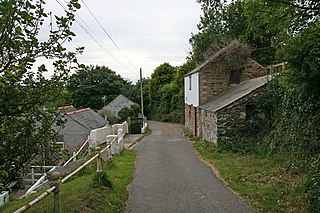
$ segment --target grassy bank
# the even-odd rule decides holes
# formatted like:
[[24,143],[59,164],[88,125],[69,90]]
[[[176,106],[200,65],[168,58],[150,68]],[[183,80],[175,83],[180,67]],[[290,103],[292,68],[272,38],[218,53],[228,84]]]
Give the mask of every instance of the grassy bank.
[[220,174],[226,182],[229,187],[236,191],[252,205],[256,210],[264,212],[304,212],[306,208],[303,199],[300,194],[301,189],[300,185],[303,177],[288,168],[286,156],[277,155],[260,157],[252,154],[237,154],[228,152],[224,152],[216,148],[214,144],[209,142],[205,142],[198,140],[194,145],[197,151],[218,170]]
[[[103,162],[103,171],[106,171],[108,179],[112,182],[112,188],[94,186],[94,177],[96,168],[94,163],[87,167],[71,180],[63,184],[61,192],[61,208],[62,212],[124,212],[125,205],[128,197],[127,186],[131,181],[133,177],[135,156],[135,152],[132,150],[125,150],[121,156],[114,157],[113,161],[110,163]],[[53,212],[53,195],[51,195],[33,206],[29,211],[37,213],[49,212]],[[11,202],[7,205],[0,207],[0,212],[12,212],[19,208],[36,197],[36,195],[32,195],[26,199],[14,201]]]

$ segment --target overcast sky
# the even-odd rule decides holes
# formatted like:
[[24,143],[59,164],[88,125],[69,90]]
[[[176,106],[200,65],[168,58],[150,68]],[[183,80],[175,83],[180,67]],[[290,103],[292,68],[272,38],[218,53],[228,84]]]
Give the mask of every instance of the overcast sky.
[[[132,81],[136,81],[139,77],[139,68],[142,68],[144,77],[150,77],[154,69],[162,63],[167,62],[174,66],[182,65],[186,60],[187,53],[190,49],[189,40],[192,32],[196,34],[201,12],[200,5],[194,0],[111,0],[83,0],[104,28],[121,50],[121,53],[107,36],[103,29],[98,24],[82,2],[82,0],[78,1],[83,5],[77,13],[76,19],[81,23],[81,19],[85,21],[87,31],[92,30],[91,36],[81,28],[78,23],[74,23],[73,30],[76,34],[76,38],[67,46],[85,46],[84,54],[78,57],[80,63],[96,65],[105,65],[115,71],[123,77]],[[63,11],[63,8],[55,1],[48,1],[47,6],[51,10],[56,13]],[[98,44],[90,37],[94,36],[99,44]],[[59,1],[65,4],[64,0]],[[101,46],[100,45],[104,46],[104,50]]]

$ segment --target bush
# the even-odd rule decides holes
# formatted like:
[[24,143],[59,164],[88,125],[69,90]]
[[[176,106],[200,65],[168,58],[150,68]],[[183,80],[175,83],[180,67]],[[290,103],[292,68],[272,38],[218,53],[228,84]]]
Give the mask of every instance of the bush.
[[310,210],[310,212],[320,212],[320,165],[320,158],[319,158],[311,164],[310,172],[308,173],[305,185],[306,198],[308,202]]

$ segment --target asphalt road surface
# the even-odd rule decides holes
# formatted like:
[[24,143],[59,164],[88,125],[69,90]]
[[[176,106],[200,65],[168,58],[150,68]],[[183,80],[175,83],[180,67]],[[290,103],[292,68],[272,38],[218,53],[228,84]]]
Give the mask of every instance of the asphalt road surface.
[[131,213],[171,213],[183,212],[187,213],[216,212],[255,212],[251,208],[246,205],[244,201],[240,200],[233,192],[224,186],[223,182],[214,175],[211,169],[201,162],[194,153],[192,145],[188,139],[181,135],[181,126],[180,125],[149,121],[153,134],[144,138],[141,142],[136,145],[135,149],[138,153],[135,176],[133,181],[129,189],[129,198],[126,212]]

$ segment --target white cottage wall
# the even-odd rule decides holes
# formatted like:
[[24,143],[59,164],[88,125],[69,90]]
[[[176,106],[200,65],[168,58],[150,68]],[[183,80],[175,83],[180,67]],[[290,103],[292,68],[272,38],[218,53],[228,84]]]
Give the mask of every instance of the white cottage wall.
[[194,107],[198,107],[199,105],[199,74],[200,73],[196,72],[184,78],[185,96],[185,103],[188,105],[193,105]]

